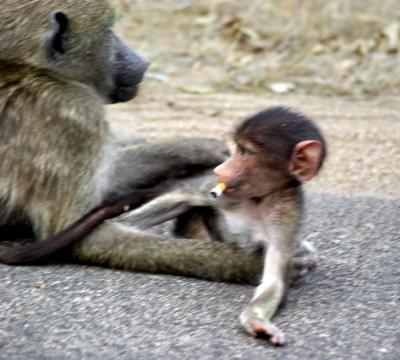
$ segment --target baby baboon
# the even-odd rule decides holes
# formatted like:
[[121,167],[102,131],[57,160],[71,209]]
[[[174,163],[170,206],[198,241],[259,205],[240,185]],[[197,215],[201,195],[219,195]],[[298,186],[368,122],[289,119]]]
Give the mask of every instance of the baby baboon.
[[[36,0],[32,1],[2,0],[0,6],[0,228],[24,224],[32,228],[36,241],[47,239],[76,221],[92,209],[113,197],[138,188],[149,187],[194,169],[213,167],[225,159],[225,147],[215,140],[198,139],[136,144],[120,147],[105,121],[103,104],[130,100],[134,97],[148,64],[145,60],[128,48],[111,30],[114,14],[106,0]],[[259,257],[245,254],[228,245],[211,242],[200,245],[195,241],[182,242],[171,237],[166,239],[122,226],[116,222],[106,222],[68,251],[78,261],[111,267],[150,272],[164,272],[201,277],[213,280],[238,281],[251,281],[260,265]],[[214,258],[230,258],[223,264]]]
[[[175,231],[177,235],[192,237],[203,237],[234,244],[240,248],[261,248],[265,250],[262,278],[249,305],[245,307],[240,317],[241,324],[250,335],[255,336],[260,333],[267,335],[272,344],[281,345],[285,342],[283,334],[271,321],[283,299],[290,277],[301,275],[316,266],[313,251],[307,243],[299,241],[296,237],[301,221],[303,198],[301,184],[315,176],[322,165],[326,154],[325,142],[317,127],[306,117],[281,107],[275,107],[259,113],[240,124],[233,135],[237,150],[228,159],[214,170],[215,178],[207,179],[200,190],[172,192],[159,197],[133,211],[122,216],[123,220],[144,229],[161,222],[178,217]],[[207,195],[216,180],[221,185],[211,193],[218,199],[212,199]],[[221,263],[230,260],[226,258],[220,258]],[[290,274],[295,270],[298,274]]]

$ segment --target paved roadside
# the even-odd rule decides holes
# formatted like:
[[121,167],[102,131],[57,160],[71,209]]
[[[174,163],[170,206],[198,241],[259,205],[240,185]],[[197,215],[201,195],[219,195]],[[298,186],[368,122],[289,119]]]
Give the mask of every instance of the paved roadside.
[[75,265],[55,265],[43,267],[14,267],[0,266],[2,285],[0,291],[0,359],[196,359],[374,359],[399,359],[400,321],[400,272],[398,263],[400,256],[400,239],[398,219],[400,200],[382,200],[371,198],[359,198],[352,200],[338,196],[309,195],[307,218],[302,236],[312,241],[318,248],[320,266],[291,291],[287,304],[276,318],[277,323],[287,335],[288,343],[285,348],[273,348],[263,340],[255,340],[246,336],[239,327],[237,318],[241,308],[251,296],[252,290],[250,286],[214,283],[177,277],[139,274]]
[[153,90],[149,96],[145,90],[137,102],[115,106],[109,111],[113,127],[126,133],[140,133],[153,140],[171,136],[214,136],[223,138],[234,122],[263,107],[282,104],[299,109],[314,118],[323,129],[330,146],[330,155],[322,175],[308,187],[307,217],[302,235],[317,246],[320,266],[299,285],[291,290],[287,304],[276,317],[276,322],[287,335],[288,343],[284,348],[273,348],[264,341],[251,339],[241,331],[237,319],[242,307],[252,296],[251,286],[215,283],[177,277],[141,274],[75,265],[51,265],[43,267],[14,267],[0,266],[0,359],[14,360],[71,359],[288,359],[349,360],[400,359],[400,314],[398,310],[400,301],[400,145],[400,101],[396,99],[380,99],[368,102],[352,102],[339,99],[324,99],[298,96],[266,99],[262,96],[233,94],[204,96],[182,95]]

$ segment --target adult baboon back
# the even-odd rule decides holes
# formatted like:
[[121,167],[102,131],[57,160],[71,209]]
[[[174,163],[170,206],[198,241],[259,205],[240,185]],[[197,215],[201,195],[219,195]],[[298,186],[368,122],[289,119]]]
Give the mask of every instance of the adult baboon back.
[[[208,140],[194,139],[119,147],[104,118],[103,104],[133,99],[148,63],[128,48],[111,30],[114,14],[105,0],[34,0],[27,2],[12,0],[2,0],[0,6],[0,225],[25,224],[31,225],[37,241],[47,238],[82,216],[86,212],[110,197],[135,188],[155,185],[160,181],[184,172],[188,168],[211,167],[222,161],[224,148],[218,143]],[[71,255],[77,260],[104,266],[151,272],[165,272],[226,281],[250,281],[261,265],[259,257],[240,252],[225,244],[214,242],[203,242],[160,237],[123,226],[116,221],[109,221],[98,227],[94,232],[72,248]]]

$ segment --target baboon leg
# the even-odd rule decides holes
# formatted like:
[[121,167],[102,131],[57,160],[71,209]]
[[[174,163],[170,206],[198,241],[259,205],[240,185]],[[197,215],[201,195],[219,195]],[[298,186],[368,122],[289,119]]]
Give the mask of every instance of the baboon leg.
[[193,207],[188,210],[177,217],[173,231],[175,236],[180,237],[218,241],[224,241],[221,231],[221,227],[218,222],[218,216],[219,216],[214,208],[210,206],[205,206],[201,207]]
[[226,147],[222,142],[212,139],[202,139],[184,139],[142,144],[124,148],[118,152],[114,170],[114,175],[111,176],[109,190],[107,198],[136,188],[152,186],[166,180],[182,177],[189,176],[198,171],[211,168],[219,164],[225,160],[227,153]]
[[302,241],[299,246],[294,255],[293,262],[292,270],[290,273],[290,283],[294,284],[298,281],[304,276],[317,267],[317,261],[315,253],[315,249],[311,243],[307,241]]
[[34,262],[46,258],[50,255],[68,247],[77,242],[87,235],[96,227],[105,220],[120,215],[127,211],[131,207],[135,208],[146,201],[160,194],[154,188],[149,190],[137,190],[119,197],[113,200],[103,204],[89,212],[65,228],[46,239],[30,243],[25,245],[10,249],[0,253],[0,262],[11,265],[18,265]]
[[[31,206],[34,212],[35,210],[35,214],[31,216],[33,228],[35,229],[36,240],[40,241],[48,238],[59,231],[64,229],[78,219],[93,206],[90,204],[86,204],[75,199],[76,201],[71,200],[70,206],[55,206],[60,203],[54,195],[54,202],[44,203],[35,207]],[[64,198],[68,199],[68,194]]]
[[216,218],[215,210],[209,206],[209,199],[199,194],[178,191],[174,191],[158,197],[139,207],[118,217],[118,221],[142,230],[144,230],[173,219],[176,219],[174,228],[171,232],[176,236],[182,238],[217,240],[222,240],[218,230],[218,226],[215,224]]
[[187,193],[183,193],[179,191],[173,191],[158,197],[141,206],[118,217],[118,221],[130,226],[144,230],[154,226],[176,218],[185,213],[192,208],[205,204],[208,201],[202,197]]
[[107,221],[96,229],[82,241],[74,246],[72,250],[74,258],[79,261],[90,264],[141,272],[162,273],[194,277],[214,281],[249,283],[256,284],[262,269],[262,256],[242,251],[226,243],[211,241],[199,241],[191,239],[179,239],[171,237],[162,237],[131,228],[113,221]]

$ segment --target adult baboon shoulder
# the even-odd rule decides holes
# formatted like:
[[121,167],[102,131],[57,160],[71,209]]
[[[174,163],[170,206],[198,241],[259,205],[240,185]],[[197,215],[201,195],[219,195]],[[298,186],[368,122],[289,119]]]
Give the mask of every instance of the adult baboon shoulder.
[[[151,186],[194,168],[209,168],[223,161],[225,149],[216,141],[197,139],[142,144],[121,148],[117,145],[104,117],[103,104],[130,100],[134,97],[148,64],[145,60],[126,46],[111,30],[114,14],[105,0],[35,0],[27,2],[12,0],[2,0],[0,4],[0,154],[0,226],[21,223],[31,225],[37,241],[45,239],[65,228],[93,208],[114,196],[133,189]],[[160,237],[129,228],[114,221],[105,223],[71,249],[71,254],[77,260],[104,266],[151,272],[164,272],[201,277],[213,280],[240,281],[253,279],[261,264],[259,257],[243,253],[226,244]]]

